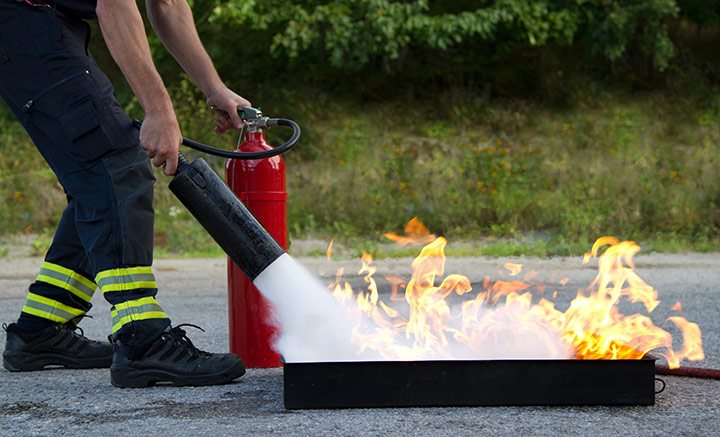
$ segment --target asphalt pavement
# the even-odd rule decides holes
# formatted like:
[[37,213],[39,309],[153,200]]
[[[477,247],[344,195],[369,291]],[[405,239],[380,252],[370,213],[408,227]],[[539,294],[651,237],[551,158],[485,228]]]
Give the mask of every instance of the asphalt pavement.
[[[320,410],[286,410],[283,405],[283,368],[251,369],[235,383],[216,387],[180,388],[165,386],[142,389],[120,389],[110,386],[108,369],[86,370],[53,369],[40,372],[12,373],[0,369],[0,435],[242,435],[611,435],[720,435],[720,381],[663,376],[668,388],[656,396],[655,405],[624,407],[587,406],[557,407],[391,408]],[[716,254],[652,255],[636,256],[636,273],[659,291],[661,304],[651,317],[659,325],[669,316],[678,314],[670,309],[676,301],[682,302],[683,316],[701,326],[706,360],[682,364],[720,369],[720,256]],[[158,298],[175,324],[190,322],[202,326],[206,332],[188,330],[193,342],[202,349],[217,352],[228,350],[226,263],[225,259],[157,260],[154,267],[161,290]],[[497,279],[508,273],[502,264],[509,262],[526,264],[525,271],[538,271],[532,280],[546,283],[545,294],[557,290],[557,308],[565,308],[578,291],[590,284],[596,273],[595,264],[581,265],[581,258],[556,258],[544,260],[533,258],[450,258],[445,272],[465,274],[478,290],[486,276]],[[0,321],[13,322],[22,306],[28,285],[34,278],[41,262],[39,258],[0,258]],[[345,267],[346,277],[355,287],[362,286],[362,279],[354,275],[361,265],[359,260],[331,261],[319,258],[300,258],[301,262],[326,283],[333,279],[338,268]],[[81,323],[88,338],[103,339],[110,330],[109,306],[98,293],[93,299],[92,318]],[[411,258],[379,260],[377,276],[382,296],[386,298],[391,289],[381,274],[409,275]],[[5,333],[0,330],[0,344],[4,345]]]

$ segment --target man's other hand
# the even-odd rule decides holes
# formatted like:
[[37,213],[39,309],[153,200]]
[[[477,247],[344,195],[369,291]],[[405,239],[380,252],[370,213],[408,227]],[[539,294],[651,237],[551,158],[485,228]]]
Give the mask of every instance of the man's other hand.
[[174,115],[157,115],[147,114],[140,130],[140,139],[141,147],[145,150],[148,157],[152,160],[152,164],[156,167],[161,167],[164,163],[163,173],[168,176],[172,175],[176,172],[178,164],[178,157],[179,147],[182,142],[182,135],[177,120]]
[[222,115],[215,122],[215,132],[221,134],[232,129],[242,129],[243,123],[237,112],[238,108],[245,106],[250,108],[252,105],[248,100],[238,95],[226,87],[223,87],[212,93],[208,94],[207,103],[211,106],[215,106],[221,111]]

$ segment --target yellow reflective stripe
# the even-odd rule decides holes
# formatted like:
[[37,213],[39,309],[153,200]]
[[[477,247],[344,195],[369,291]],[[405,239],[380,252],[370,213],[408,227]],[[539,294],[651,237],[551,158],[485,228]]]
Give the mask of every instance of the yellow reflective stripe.
[[156,282],[152,281],[146,281],[142,282],[135,282],[114,284],[110,284],[102,286],[101,290],[104,294],[106,292],[119,291],[126,291],[145,288],[157,288]]
[[65,323],[85,313],[86,311],[66,305],[54,300],[32,293],[28,293],[27,299],[22,311],[26,313],[61,323]]
[[106,270],[101,272],[96,275],[96,282],[102,279],[107,277],[111,277],[126,276],[136,274],[152,274],[151,268],[146,266],[139,266],[141,267],[123,268]]
[[39,274],[36,279],[38,281],[44,282],[58,287],[69,291],[73,294],[77,296],[87,302],[89,302],[92,296],[85,293],[81,291],[67,282],[50,277],[45,275]]
[[124,325],[133,321],[153,319],[167,319],[168,317],[154,297],[150,296],[117,304],[111,309],[112,327],[113,334]]
[[123,291],[128,291],[145,288],[156,289],[157,287],[154,275],[150,267],[135,267],[131,268],[126,268],[106,270],[100,273],[96,276],[96,280],[102,292]]
[[76,288],[68,284],[67,282],[41,274],[38,274],[36,281],[45,282],[63,289],[65,289],[71,292],[75,295],[81,298],[86,301],[90,301],[87,295],[81,292]]
[[149,313],[136,314],[132,314],[128,316],[121,318],[119,322],[113,325],[112,329],[112,333],[114,333],[118,330],[124,325],[132,321],[144,320],[151,319],[165,319],[170,318],[163,312],[147,312]]
[[33,308],[26,305],[22,308],[22,312],[53,321],[60,323],[67,323],[70,319],[65,318],[55,314]]
[[38,281],[45,282],[63,289],[67,290],[87,302],[91,300],[97,285],[92,281],[80,274],[64,267],[48,262],[44,262],[36,279]]
[[74,280],[81,283],[87,287],[93,290],[96,288],[96,283],[82,275],[76,272],[56,264],[51,263],[46,261],[41,265],[41,269],[43,268],[67,275]]
[[139,299],[122,302],[115,305],[115,310],[120,310],[134,308],[149,304],[158,304],[156,298],[152,296],[147,296],[149,297],[144,297]]

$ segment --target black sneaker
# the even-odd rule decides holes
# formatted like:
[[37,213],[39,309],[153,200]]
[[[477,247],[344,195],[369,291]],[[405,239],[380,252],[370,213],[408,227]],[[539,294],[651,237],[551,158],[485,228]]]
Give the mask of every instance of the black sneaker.
[[24,333],[17,329],[16,323],[2,325],[7,334],[6,345],[3,354],[3,367],[11,372],[43,370],[46,366],[62,366],[75,369],[98,368],[108,368],[112,362],[113,348],[111,344],[90,340],[84,336],[82,329],[77,333],[78,327],[72,324],[65,324],[55,323],[36,333]]
[[193,325],[184,324],[173,328],[168,327],[151,345],[141,358],[137,360],[130,360],[116,345],[111,368],[111,384],[117,387],[130,387],[135,388],[152,386],[159,382],[168,382],[178,386],[196,386],[215,385],[228,383],[245,374],[245,368],[241,359],[236,355],[230,353],[224,354],[213,354],[199,350],[192,343],[181,326],[191,326],[202,329]]

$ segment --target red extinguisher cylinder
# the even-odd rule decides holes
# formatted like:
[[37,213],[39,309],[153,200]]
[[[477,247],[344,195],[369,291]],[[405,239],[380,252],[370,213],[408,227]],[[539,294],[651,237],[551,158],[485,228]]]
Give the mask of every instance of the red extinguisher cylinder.
[[[229,327],[230,351],[241,357],[246,367],[251,368],[277,367],[281,365],[279,353],[273,349],[273,344],[279,335],[279,331],[271,322],[271,305],[232,260],[228,259]],[[284,160],[278,155],[270,158],[254,160],[228,159],[226,166],[226,180],[230,188],[283,248],[287,250],[287,197]],[[263,131],[246,132],[243,143],[235,150],[239,152],[257,152],[273,149],[267,144]]]

